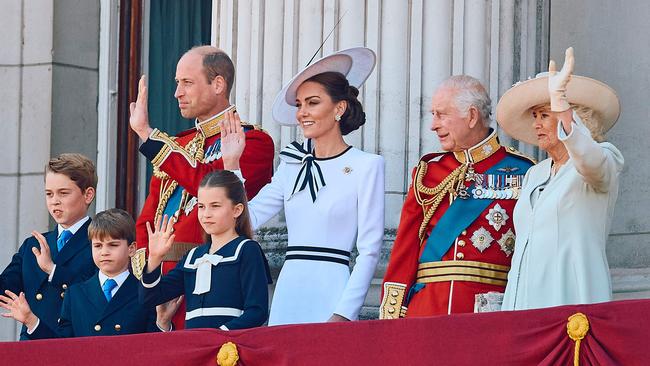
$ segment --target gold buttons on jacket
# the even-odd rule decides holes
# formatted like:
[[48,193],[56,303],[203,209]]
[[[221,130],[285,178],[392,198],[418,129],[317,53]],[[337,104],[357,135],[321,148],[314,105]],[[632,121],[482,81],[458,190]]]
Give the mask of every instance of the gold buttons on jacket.
[[60,296],[62,297],[60,298],[64,298],[65,294],[65,292],[61,292]]
[[462,235],[464,236],[467,235],[467,231],[465,230],[463,230],[461,234]]
[[391,293],[391,296],[395,297],[398,296],[399,293],[395,290],[394,289]]
[[397,302],[396,299],[392,298],[389,300],[390,305],[396,305]]
[[38,300],[39,301],[43,299],[43,295],[39,293],[37,293],[35,297],[37,301]]
[[464,240],[458,240],[458,246],[463,247],[467,244],[466,243]]
[[62,289],[66,290],[68,287],[68,285],[67,284],[63,284],[62,287]]
[[389,313],[392,314],[395,312],[395,308],[393,307],[389,307],[388,310]]
[[457,259],[462,260],[464,258],[464,254],[462,252],[458,252],[456,255]]
[[94,330],[98,332],[101,331],[101,326],[98,324],[94,326]]
[[121,330],[121,326],[120,324],[116,324],[114,327],[114,328],[116,331],[120,331]]

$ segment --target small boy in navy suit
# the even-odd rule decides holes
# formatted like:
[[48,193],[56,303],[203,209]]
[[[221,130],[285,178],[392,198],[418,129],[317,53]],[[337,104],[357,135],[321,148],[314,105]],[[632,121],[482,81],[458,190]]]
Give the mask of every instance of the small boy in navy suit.
[[[129,272],[129,263],[136,250],[135,233],[135,222],[127,212],[119,209],[110,209],[97,214],[87,230],[92,244],[92,255],[95,265],[99,268],[99,272],[86,281],[70,286],[65,295],[58,326],[54,328],[40,322],[37,316],[31,312],[23,294],[17,296],[9,291],[6,296],[0,296],[0,305],[11,312],[7,314],[26,325],[29,339],[40,339],[44,338],[131,334],[159,330],[156,326],[156,313],[153,307],[148,308],[140,304],[138,300],[139,280]],[[175,309],[165,319],[161,319],[161,323],[168,323]]]
[[[74,283],[87,280],[97,271],[92,260],[91,249],[87,234],[87,230],[90,220],[86,212],[94,198],[97,181],[94,164],[85,156],[78,154],[62,154],[49,161],[45,168],[45,194],[47,207],[51,216],[58,225],[54,230],[43,234],[33,231],[31,236],[24,241],[10,263],[0,275],[0,294],[4,294],[8,291],[15,293],[23,293],[23,297],[37,316],[50,327],[56,328],[65,290]],[[22,328],[20,340],[28,339],[25,326]]]

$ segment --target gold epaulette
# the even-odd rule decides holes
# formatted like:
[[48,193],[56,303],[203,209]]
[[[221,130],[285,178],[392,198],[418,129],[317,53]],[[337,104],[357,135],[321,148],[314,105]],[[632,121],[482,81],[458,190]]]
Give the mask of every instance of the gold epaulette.
[[506,151],[510,154],[523,158],[525,160],[529,161],[533,164],[537,164],[537,161],[533,158],[519,151],[512,147],[508,146],[506,146]]

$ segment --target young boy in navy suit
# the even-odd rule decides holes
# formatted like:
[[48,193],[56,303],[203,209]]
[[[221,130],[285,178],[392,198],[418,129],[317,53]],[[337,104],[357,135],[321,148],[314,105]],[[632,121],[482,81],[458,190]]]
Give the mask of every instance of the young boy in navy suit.
[[[95,265],[99,268],[99,272],[86,281],[70,286],[65,295],[57,329],[40,322],[38,317],[31,311],[23,293],[18,296],[8,291],[6,296],[0,296],[0,305],[11,312],[7,314],[27,326],[29,339],[40,339],[44,338],[131,334],[159,330],[156,326],[156,313],[153,307],[148,308],[140,304],[138,300],[139,280],[129,272],[129,263],[136,250],[135,233],[135,222],[127,212],[119,209],[110,209],[97,214],[88,229],[88,236],[92,244],[92,255]],[[171,318],[173,312],[160,322],[166,324]]]
[[[91,248],[86,234],[90,219],[87,215],[88,208],[95,196],[97,178],[92,161],[80,154],[62,154],[49,161],[45,168],[45,194],[48,211],[57,224],[55,230],[42,234],[33,230],[32,236],[25,240],[5,270],[0,275],[0,295],[10,291],[14,293],[21,293],[32,310],[41,321],[52,328],[56,328],[65,290],[74,283],[86,280],[97,271],[92,261]],[[19,339],[28,339],[25,326]]]

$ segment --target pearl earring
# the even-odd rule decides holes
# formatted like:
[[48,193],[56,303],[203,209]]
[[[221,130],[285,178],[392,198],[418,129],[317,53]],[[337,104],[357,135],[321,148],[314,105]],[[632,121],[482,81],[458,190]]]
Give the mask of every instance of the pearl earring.
[[341,119],[341,116],[337,114],[336,116],[335,114],[335,119],[338,123]]

